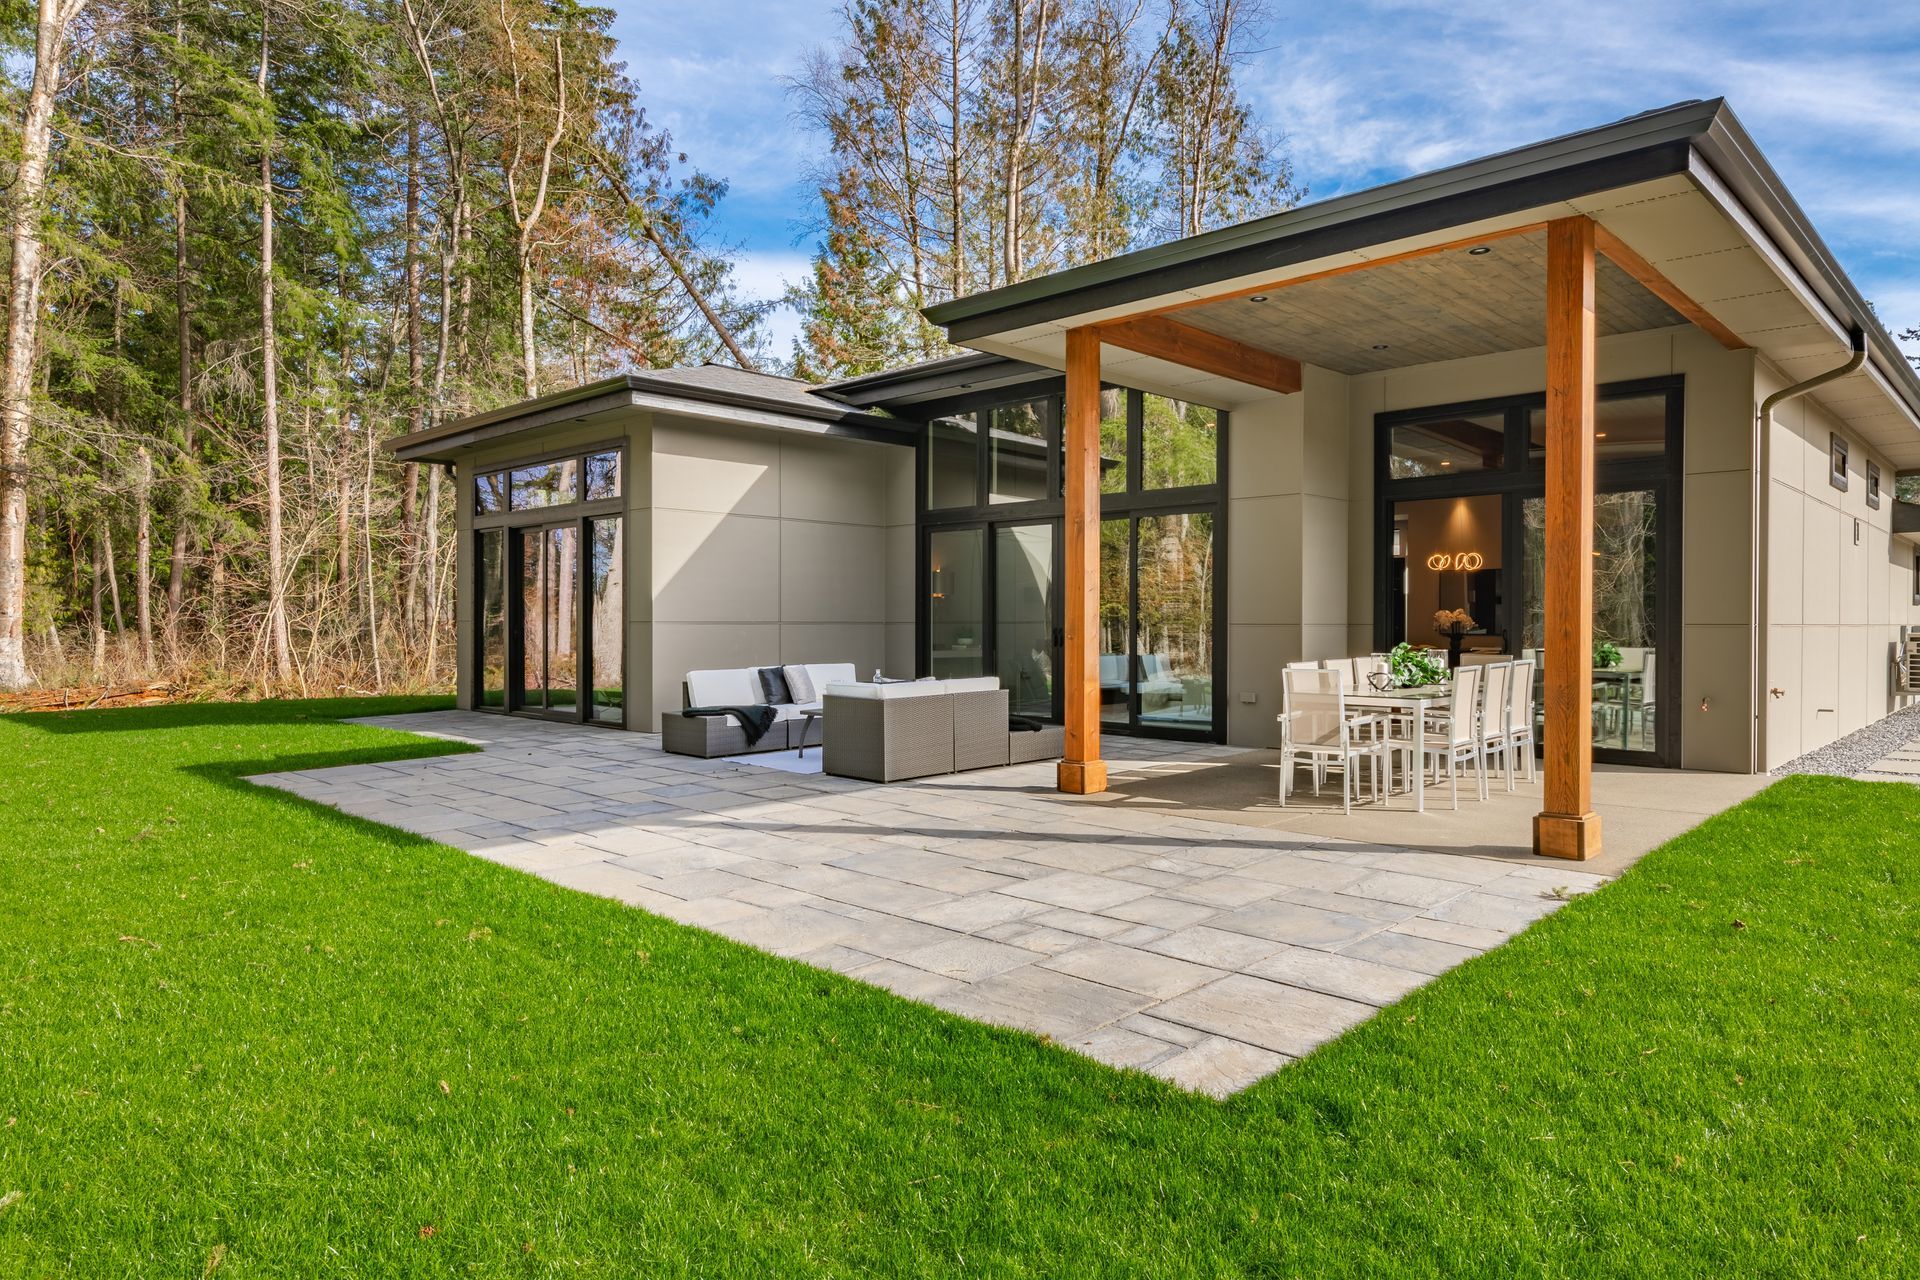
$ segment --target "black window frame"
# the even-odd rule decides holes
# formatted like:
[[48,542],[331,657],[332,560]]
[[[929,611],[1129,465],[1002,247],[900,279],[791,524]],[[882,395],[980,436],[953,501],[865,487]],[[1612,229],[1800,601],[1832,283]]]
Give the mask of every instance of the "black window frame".
[[[1064,377],[1053,377],[912,406],[923,428],[938,419],[977,413],[975,506],[930,508],[929,433],[921,430],[915,457],[916,566],[915,675],[930,675],[929,538],[931,530],[955,526],[985,526],[988,549],[983,624],[985,670],[996,671],[998,663],[992,556],[995,526],[1054,521],[1056,573],[1064,555],[1064,513],[1062,458],[1065,426]],[[1127,398],[1126,488],[1100,496],[1100,520],[1129,518],[1129,576],[1135,571],[1138,517],[1177,514],[1207,514],[1213,522],[1213,616],[1210,640],[1215,688],[1211,717],[1199,731],[1140,722],[1137,690],[1131,695],[1128,724],[1102,723],[1102,731],[1132,736],[1221,742],[1225,740],[1228,621],[1228,483],[1232,413],[1223,407],[1195,400],[1216,413],[1216,461],[1214,483],[1144,490],[1144,397],[1150,393],[1176,401],[1180,397],[1107,383],[1102,388],[1123,391]],[[987,419],[993,409],[1048,399],[1053,429],[1049,444],[1046,499],[994,503],[989,500],[991,449]],[[1064,636],[1057,605],[1053,628],[1055,671],[1059,672]],[[1064,715],[1061,685],[1054,680],[1054,720]],[[1137,590],[1128,632],[1138,633]]]
[[[1543,391],[1381,412],[1374,416],[1373,633],[1375,650],[1392,647],[1388,576],[1395,504],[1423,499],[1496,495],[1503,497],[1501,561],[1516,574],[1504,591],[1498,629],[1504,651],[1516,651],[1524,639],[1525,539],[1522,502],[1544,495],[1544,465],[1530,457],[1530,415],[1547,404]],[[1662,455],[1596,459],[1595,494],[1652,488],[1657,495],[1659,548],[1657,600],[1661,668],[1658,681],[1658,740],[1653,753],[1594,747],[1595,761],[1676,768],[1680,763],[1680,689],[1685,660],[1681,540],[1685,491],[1685,376],[1677,374],[1604,383],[1596,387],[1597,402],[1663,395],[1666,399],[1666,448]],[[1434,419],[1503,413],[1506,436],[1505,461],[1502,468],[1423,477],[1392,478],[1390,455],[1392,429]]]
[[[610,516],[622,517],[622,538],[626,536],[630,452],[624,439],[529,454],[474,470],[464,492],[470,513],[468,585],[471,589],[470,613],[473,641],[473,659],[468,682],[469,702],[476,710],[613,729],[625,729],[630,711],[624,690],[628,682],[623,670],[621,715],[615,720],[593,717],[591,572],[578,572],[574,607],[576,651],[581,655],[582,685],[571,713],[522,706],[515,678],[525,662],[525,619],[519,584],[523,541],[527,532],[571,525],[583,567],[591,555],[593,520]],[[576,461],[574,501],[517,510],[510,509],[485,514],[478,510],[478,487],[483,477],[498,474],[508,477],[514,469],[571,459]],[[501,532],[506,589],[503,601],[506,632],[505,685],[499,706],[486,704],[483,623],[485,593],[482,537],[493,530]],[[587,457],[611,452],[619,454],[620,495],[585,501]],[[626,636],[621,636],[623,669],[627,664]],[[628,612],[625,600],[620,608],[623,625]]]

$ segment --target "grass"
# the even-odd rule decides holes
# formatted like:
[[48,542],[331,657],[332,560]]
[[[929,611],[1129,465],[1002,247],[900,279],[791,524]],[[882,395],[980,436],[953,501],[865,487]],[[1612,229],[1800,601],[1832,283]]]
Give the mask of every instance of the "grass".
[[1654,853],[1625,878],[1430,986],[1303,1062],[1222,1105],[974,1024],[247,783],[247,773],[437,753],[450,747],[336,719],[433,704],[386,702],[191,706],[0,719],[0,1276],[740,1275],[1236,1276],[1430,1274],[1898,1274],[1919,1244],[1918,788],[1790,779]]

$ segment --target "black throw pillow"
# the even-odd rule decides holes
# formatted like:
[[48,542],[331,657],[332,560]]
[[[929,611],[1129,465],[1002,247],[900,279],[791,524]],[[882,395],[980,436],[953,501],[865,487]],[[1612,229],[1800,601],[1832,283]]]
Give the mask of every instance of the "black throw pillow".
[[758,668],[758,676],[767,704],[774,705],[791,703],[792,699],[782,668],[777,667]]

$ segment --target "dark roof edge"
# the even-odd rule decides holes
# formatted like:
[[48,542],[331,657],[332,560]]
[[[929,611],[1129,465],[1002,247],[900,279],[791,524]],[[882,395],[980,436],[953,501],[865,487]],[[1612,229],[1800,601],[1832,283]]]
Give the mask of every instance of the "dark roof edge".
[[946,357],[826,384],[817,393],[862,408],[901,404],[974,389],[983,385],[1000,386],[1042,376],[1057,376],[1057,370],[1010,357],[982,352],[969,352],[956,356]]
[[[629,374],[624,374],[463,417],[388,440],[385,447],[402,460],[416,459],[456,438],[475,436],[484,429],[516,423],[512,430],[521,430],[630,405],[635,394],[751,409],[796,418],[812,418],[826,423],[881,427],[884,419],[822,397],[817,405],[771,397],[762,397]],[[488,435],[508,433],[497,429]]]
[[1724,108],[1694,146],[1704,163],[1767,235],[1830,314],[1829,318],[1842,329],[1860,327],[1867,335],[1870,362],[1920,422],[1920,376],[1849,277],[1804,212],[1730,108]]
[[1535,207],[1555,201],[1686,172],[1692,140],[1706,132],[1724,108],[1724,100],[1685,103],[1240,224],[928,307],[925,316],[962,341],[1263,271]]

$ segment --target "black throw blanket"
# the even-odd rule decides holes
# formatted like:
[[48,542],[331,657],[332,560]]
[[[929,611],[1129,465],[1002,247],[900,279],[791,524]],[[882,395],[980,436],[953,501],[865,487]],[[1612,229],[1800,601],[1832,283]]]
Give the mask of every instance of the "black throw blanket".
[[1014,714],[1009,717],[1009,732],[1038,732],[1044,727],[1039,720],[1018,714]]
[[743,729],[749,746],[756,745],[776,720],[777,713],[773,707],[765,705],[688,708],[682,713],[687,718],[706,718],[731,716],[738,720]]

